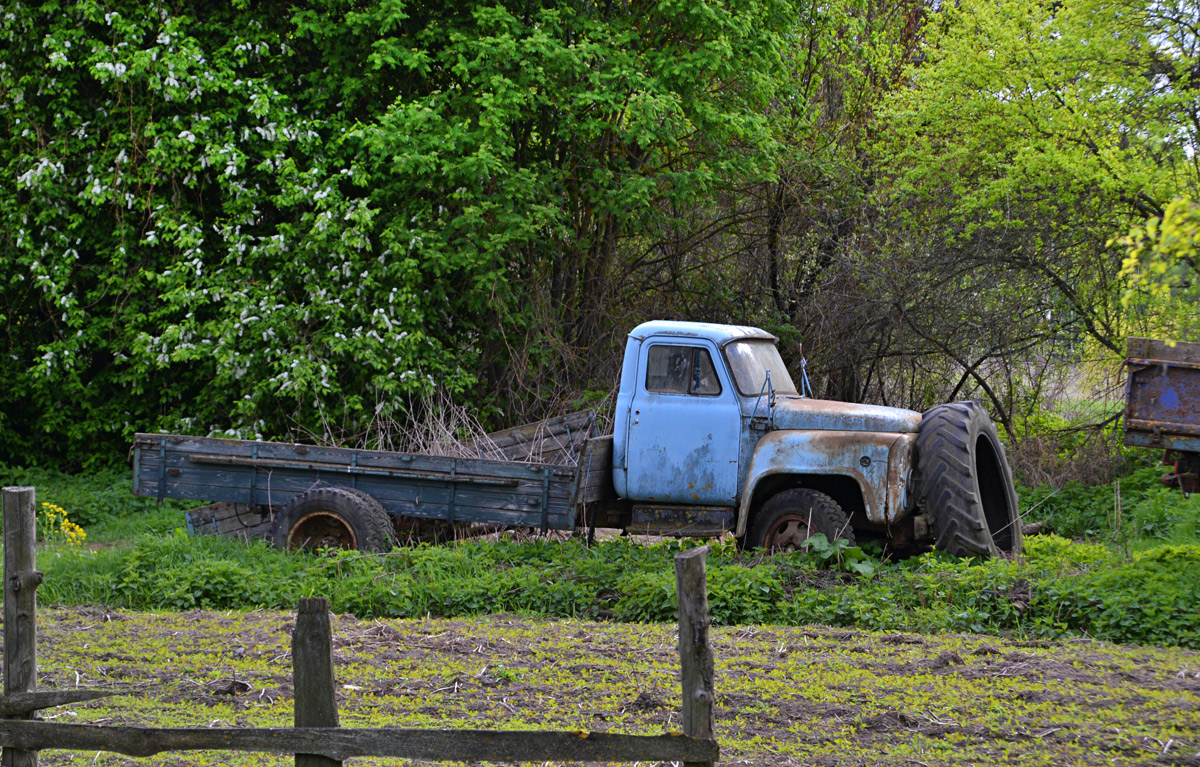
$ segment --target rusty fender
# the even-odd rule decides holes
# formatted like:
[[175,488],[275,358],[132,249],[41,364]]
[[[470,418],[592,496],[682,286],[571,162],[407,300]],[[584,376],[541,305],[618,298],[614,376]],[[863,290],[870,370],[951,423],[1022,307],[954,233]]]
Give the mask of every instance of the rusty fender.
[[908,487],[916,434],[891,432],[782,430],[768,433],[758,443],[749,465],[739,508],[736,535],[743,536],[746,531],[751,503],[758,483],[768,477],[781,475],[808,476],[844,476],[852,478],[861,489],[868,521],[880,524],[896,523],[910,508]]

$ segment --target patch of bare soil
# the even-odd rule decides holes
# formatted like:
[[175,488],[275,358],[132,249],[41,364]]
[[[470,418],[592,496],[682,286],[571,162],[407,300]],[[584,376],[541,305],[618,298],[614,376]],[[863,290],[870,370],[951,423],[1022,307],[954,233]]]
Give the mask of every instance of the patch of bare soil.
[[[723,763],[745,765],[954,765],[971,764],[1200,765],[1200,653],[1075,641],[1024,643],[964,635],[924,636],[821,628],[733,627],[712,632],[717,668],[716,722]],[[680,701],[675,626],[552,622],[498,615],[471,620],[363,621],[336,615],[333,624],[339,712],[343,726],[585,730],[649,734],[678,730]],[[96,687],[121,691],[113,698],[45,711],[43,717],[57,721],[164,726],[288,726],[292,715],[290,635],[294,617],[278,613],[123,614],[98,608],[40,610],[39,680],[42,688]],[[43,752],[42,764],[290,764],[290,758],[232,754],[184,754],[139,761],[113,755]],[[353,764],[397,764],[396,760],[358,759]]]

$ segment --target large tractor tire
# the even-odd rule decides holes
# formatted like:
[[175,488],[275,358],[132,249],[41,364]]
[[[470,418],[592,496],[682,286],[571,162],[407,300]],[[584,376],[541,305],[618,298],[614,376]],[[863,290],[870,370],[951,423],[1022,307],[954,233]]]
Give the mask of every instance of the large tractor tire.
[[395,543],[394,528],[388,515],[376,499],[365,493],[355,489],[337,486],[318,486],[294,497],[279,511],[271,531],[271,539],[275,546],[287,550],[329,548],[375,552],[391,551]]
[[782,491],[767,500],[754,516],[745,541],[746,548],[762,548],[771,551],[791,551],[799,549],[806,540],[813,535],[821,533],[829,540],[842,539],[854,546],[855,539],[846,514],[835,500],[824,493],[806,488],[797,488]]
[[917,441],[918,468],[921,479],[921,498],[935,536],[935,547],[954,556],[968,558],[1012,557],[1022,552],[1023,540],[1016,493],[1006,456],[995,426],[979,403],[964,401],[937,406],[924,413]]

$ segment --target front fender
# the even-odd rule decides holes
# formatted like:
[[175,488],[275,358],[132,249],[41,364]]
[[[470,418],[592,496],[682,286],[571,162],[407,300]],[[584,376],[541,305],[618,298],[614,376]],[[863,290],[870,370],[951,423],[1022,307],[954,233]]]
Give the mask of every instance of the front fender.
[[740,503],[735,535],[745,536],[751,504],[757,487],[765,478],[779,475],[804,476],[845,476],[854,480],[862,493],[867,519],[872,523],[886,524],[901,515],[907,502],[905,489],[910,453],[916,435],[876,432],[850,431],[800,431],[782,430],[769,433],[758,442],[748,468]]

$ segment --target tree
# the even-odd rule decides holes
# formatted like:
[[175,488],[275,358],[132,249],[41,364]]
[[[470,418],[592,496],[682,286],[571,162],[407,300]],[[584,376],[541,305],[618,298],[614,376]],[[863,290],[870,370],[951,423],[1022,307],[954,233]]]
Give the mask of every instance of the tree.
[[133,430],[157,428],[253,437],[311,434],[350,438],[377,415],[403,415],[410,399],[435,386],[513,410],[533,409],[528,393],[493,392],[516,387],[513,371],[555,371],[554,350],[583,349],[605,336],[609,302],[630,289],[614,266],[627,244],[657,237],[667,226],[670,207],[707,206],[724,190],[771,177],[781,145],[765,107],[784,92],[791,5],[780,0],[725,4],[679,1],[642,4],[312,0],[283,12],[273,5],[170,2],[153,7],[121,0],[6,8],[0,90],[0,166],[14,183],[0,187],[0,311],[6,330],[4,352],[15,368],[0,395],[0,461],[121,455]]
[[1200,341],[1200,205],[1188,199],[1176,199],[1166,207],[1161,218],[1153,217],[1116,241],[1126,252],[1121,274],[1126,284],[1123,298],[1126,305],[1143,316],[1148,333],[1174,340]]
[[[883,219],[880,247],[884,260],[902,252],[906,284],[917,276],[927,295],[957,295],[963,300],[939,307],[914,301],[918,291],[893,292],[914,332],[934,340],[968,369],[974,359],[1024,361],[1022,368],[1047,358],[1068,359],[1078,355],[1084,338],[1120,356],[1130,319],[1120,304],[1121,251],[1108,245],[1114,235],[1161,211],[1172,197],[1195,194],[1200,178],[1195,149],[1200,145],[1200,48],[1191,2],[1144,3],[1139,0],[1068,0],[1051,4],[1022,0],[963,0],[932,12],[924,28],[925,42],[907,73],[907,84],[892,92],[882,105],[876,154],[884,175],[879,190]],[[1014,368],[985,362],[975,373]],[[1003,411],[1002,396],[992,403]]]

